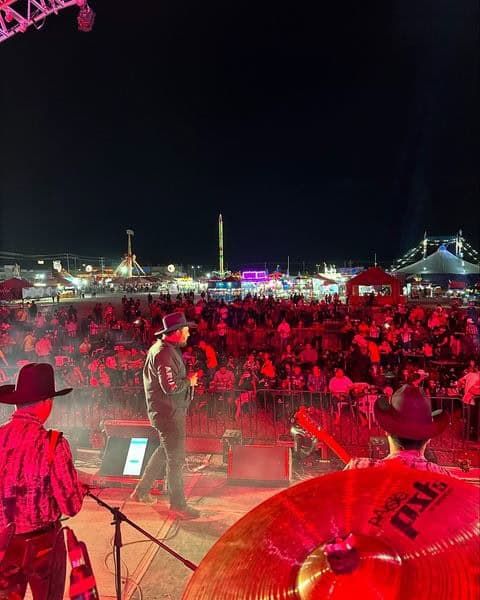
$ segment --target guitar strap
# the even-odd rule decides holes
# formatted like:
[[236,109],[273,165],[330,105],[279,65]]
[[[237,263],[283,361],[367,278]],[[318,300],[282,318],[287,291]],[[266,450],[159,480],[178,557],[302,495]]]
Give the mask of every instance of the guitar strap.
[[62,432],[55,430],[49,430],[48,433],[49,442],[48,457],[48,464],[51,465],[53,461],[54,454],[56,446],[58,441],[62,435]]

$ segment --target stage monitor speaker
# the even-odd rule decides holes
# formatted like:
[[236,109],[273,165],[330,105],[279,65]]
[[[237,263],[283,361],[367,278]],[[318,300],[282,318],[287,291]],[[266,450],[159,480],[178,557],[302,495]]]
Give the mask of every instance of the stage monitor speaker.
[[133,478],[137,479],[141,477],[150,457],[155,449],[159,444],[158,437],[156,441],[143,437],[109,437],[104,452],[100,469],[97,475],[102,476]]
[[158,434],[148,421],[104,421],[104,431],[108,435],[100,469],[96,476],[123,478],[127,480],[140,478],[151,455],[159,444]]
[[158,435],[156,431],[147,420],[140,421],[118,420],[105,420],[103,423],[103,430],[108,437],[121,437],[125,438],[138,437],[146,437],[150,439],[158,438]]
[[232,484],[253,485],[272,487],[288,487],[292,474],[291,448],[280,446],[250,445],[243,446],[235,445],[230,448],[227,472],[227,481]]

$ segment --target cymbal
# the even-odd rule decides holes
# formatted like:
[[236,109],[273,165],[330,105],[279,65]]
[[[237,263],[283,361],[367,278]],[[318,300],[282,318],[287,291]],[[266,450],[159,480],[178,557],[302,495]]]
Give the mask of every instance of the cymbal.
[[302,482],[272,497],[252,510],[225,532],[209,551],[188,583],[182,600],[292,600],[349,599],[358,596],[363,600],[454,600],[477,600],[480,595],[480,552],[478,520],[478,488],[462,481],[429,471],[420,471],[392,463],[379,467],[338,472]]

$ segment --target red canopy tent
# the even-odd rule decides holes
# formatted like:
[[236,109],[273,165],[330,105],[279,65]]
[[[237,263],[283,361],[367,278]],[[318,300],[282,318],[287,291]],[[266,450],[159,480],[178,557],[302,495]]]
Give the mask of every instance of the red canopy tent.
[[464,281],[457,281],[453,280],[455,281],[449,281],[449,286],[448,286],[450,290],[465,290],[466,286],[466,282]]
[[0,283],[0,300],[7,301],[17,300],[22,298],[22,289],[27,287],[31,287],[31,283],[24,279],[15,277],[4,281]]
[[374,293],[373,303],[379,305],[404,303],[405,299],[401,294],[400,282],[396,277],[389,274],[379,267],[372,267],[362,272],[348,281],[346,285],[346,291],[350,304],[363,304],[369,301]]

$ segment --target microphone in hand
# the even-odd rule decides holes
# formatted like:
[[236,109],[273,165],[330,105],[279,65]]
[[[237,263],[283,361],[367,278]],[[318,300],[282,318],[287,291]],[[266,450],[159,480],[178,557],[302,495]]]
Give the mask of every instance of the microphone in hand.
[[193,387],[197,386],[198,384],[198,372],[195,372],[188,376],[188,377],[190,381],[190,386]]

